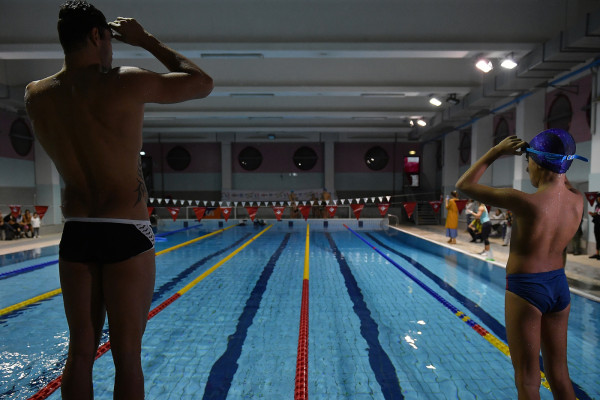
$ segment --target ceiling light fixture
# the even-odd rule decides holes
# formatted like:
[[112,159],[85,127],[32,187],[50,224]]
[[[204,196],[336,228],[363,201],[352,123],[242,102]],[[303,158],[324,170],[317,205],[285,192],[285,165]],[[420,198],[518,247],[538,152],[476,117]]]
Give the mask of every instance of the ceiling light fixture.
[[442,102],[438,99],[435,97],[431,97],[429,101],[429,103],[437,107],[441,106],[442,104]]
[[417,122],[418,125],[422,127],[425,127],[427,124],[425,120],[421,119],[420,118]]
[[484,58],[480,58],[475,65],[478,69],[485,73],[486,73],[490,72],[493,68],[492,62]]
[[456,93],[450,93],[446,99],[446,102],[450,103],[454,105],[456,105],[460,103],[460,101],[457,97]]
[[514,69],[517,65],[516,61],[515,61],[513,56],[512,53],[510,54],[502,60],[501,64],[501,68],[502,67],[506,69]]

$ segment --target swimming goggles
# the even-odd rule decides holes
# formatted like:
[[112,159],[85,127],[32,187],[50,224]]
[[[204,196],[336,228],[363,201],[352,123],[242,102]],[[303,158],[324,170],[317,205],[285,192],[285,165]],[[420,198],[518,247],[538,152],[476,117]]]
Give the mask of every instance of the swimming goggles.
[[530,147],[525,148],[526,153],[533,153],[542,156],[549,161],[557,161],[561,163],[567,161],[577,159],[581,160],[585,162],[590,162],[587,158],[577,155],[565,155],[559,154],[540,151],[534,149]]

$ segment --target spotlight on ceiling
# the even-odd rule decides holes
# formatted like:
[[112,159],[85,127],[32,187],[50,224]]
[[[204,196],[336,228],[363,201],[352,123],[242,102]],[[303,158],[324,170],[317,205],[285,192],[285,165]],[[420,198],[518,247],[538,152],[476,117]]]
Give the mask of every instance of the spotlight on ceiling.
[[517,65],[516,61],[515,61],[513,56],[512,53],[511,54],[504,58],[501,63],[501,67],[505,68],[506,69],[514,69]]
[[441,106],[442,104],[442,102],[438,99],[435,97],[431,97],[429,101],[429,103],[437,107]]
[[490,72],[493,68],[492,62],[487,59],[483,58],[481,58],[476,62],[475,66],[480,70],[486,73]]
[[450,93],[446,99],[447,104],[448,103],[451,103],[452,105],[456,105],[460,103],[460,101],[457,97],[456,93]]
[[422,127],[425,127],[427,124],[425,120],[421,119],[419,119],[418,121],[417,119],[417,124]]

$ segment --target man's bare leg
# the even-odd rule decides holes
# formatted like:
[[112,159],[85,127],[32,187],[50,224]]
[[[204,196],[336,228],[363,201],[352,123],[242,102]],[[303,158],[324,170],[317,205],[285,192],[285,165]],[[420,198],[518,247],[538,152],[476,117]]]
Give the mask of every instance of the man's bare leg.
[[111,347],[116,370],[114,393],[114,399],[123,399],[132,400],[144,398],[144,381],[141,363],[141,351],[142,337],[145,329],[155,283],[155,253],[153,249],[123,262],[108,264],[103,267],[103,285],[104,295],[109,324]]
[[569,376],[567,361],[567,330],[570,307],[570,305],[560,312],[546,314],[542,316],[541,335],[541,344],[545,373],[551,388],[554,398],[564,400],[575,399],[575,396],[572,383]]
[[514,293],[505,291],[505,315],[507,335],[511,358],[515,373],[515,382],[518,392],[518,400],[540,399],[539,393],[541,380],[539,362],[541,322],[542,314],[536,307]]
[[100,266],[69,262],[61,259],[59,266],[60,279],[65,311],[69,327],[70,336],[68,356],[62,379],[61,388],[62,398],[67,400],[71,399],[84,400],[93,398],[92,371],[96,353],[105,319],[105,311],[101,286],[102,280]]

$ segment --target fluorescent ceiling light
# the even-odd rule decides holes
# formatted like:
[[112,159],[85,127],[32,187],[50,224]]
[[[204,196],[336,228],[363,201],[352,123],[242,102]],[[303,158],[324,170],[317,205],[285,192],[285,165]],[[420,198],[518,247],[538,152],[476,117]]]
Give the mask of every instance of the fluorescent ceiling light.
[[490,72],[493,68],[492,62],[486,59],[480,59],[476,64],[475,66],[479,69],[485,73],[486,73]]
[[433,97],[429,99],[430,104],[431,104],[437,107],[441,106],[442,104],[442,102],[438,99],[434,97]]
[[517,65],[517,63],[511,57],[507,57],[502,61],[501,66],[502,67],[506,69],[514,69]]

